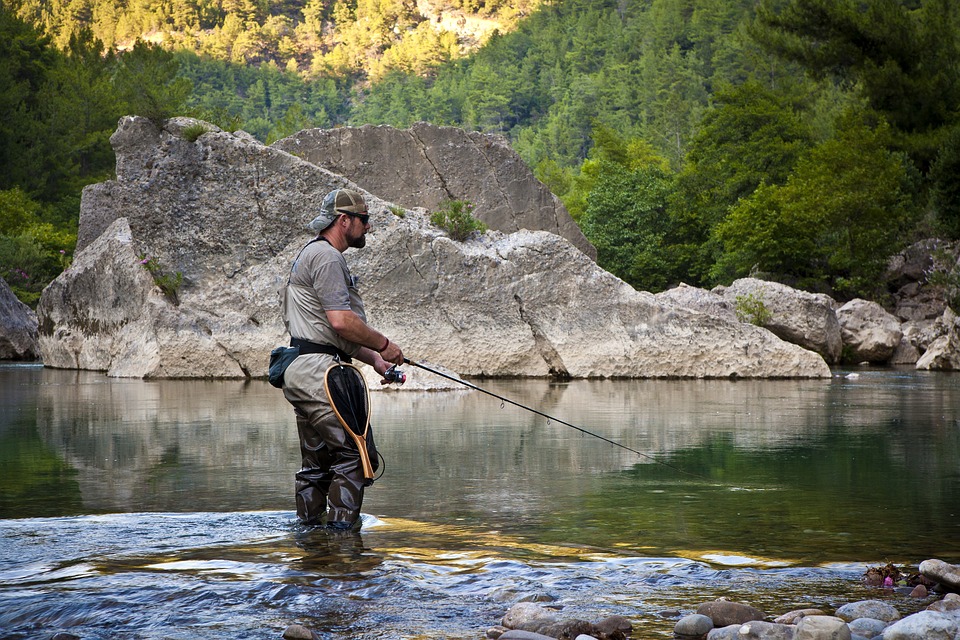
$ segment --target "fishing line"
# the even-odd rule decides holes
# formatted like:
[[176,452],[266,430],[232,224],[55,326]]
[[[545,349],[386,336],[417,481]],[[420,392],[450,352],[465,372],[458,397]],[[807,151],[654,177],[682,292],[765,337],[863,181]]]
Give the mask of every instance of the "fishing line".
[[659,464],[685,475],[705,479],[700,475],[685,471],[616,441],[560,419],[523,404],[510,399],[456,377],[444,373],[414,361],[404,358],[405,363],[458,383],[498,399],[503,403],[508,403],[531,412],[547,419],[548,424],[552,421],[574,429],[582,434],[592,436],[617,447],[633,453],[652,462]]

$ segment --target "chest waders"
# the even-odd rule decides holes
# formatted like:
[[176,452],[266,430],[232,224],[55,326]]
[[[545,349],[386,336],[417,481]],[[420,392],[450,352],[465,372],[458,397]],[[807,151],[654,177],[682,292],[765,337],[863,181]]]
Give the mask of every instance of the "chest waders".
[[370,433],[369,393],[363,377],[359,369],[351,364],[341,362],[331,365],[326,371],[324,377],[324,386],[332,408],[341,425],[354,442],[359,452],[366,487],[374,482],[374,468],[368,452],[368,438],[373,437]]

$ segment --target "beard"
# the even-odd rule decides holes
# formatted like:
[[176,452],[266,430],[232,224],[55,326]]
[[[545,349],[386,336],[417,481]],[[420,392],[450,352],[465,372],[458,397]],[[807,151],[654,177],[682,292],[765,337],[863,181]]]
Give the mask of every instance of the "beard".
[[366,245],[366,240],[365,233],[363,233],[358,236],[354,237],[350,237],[348,240],[348,246],[354,248],[362,248]]

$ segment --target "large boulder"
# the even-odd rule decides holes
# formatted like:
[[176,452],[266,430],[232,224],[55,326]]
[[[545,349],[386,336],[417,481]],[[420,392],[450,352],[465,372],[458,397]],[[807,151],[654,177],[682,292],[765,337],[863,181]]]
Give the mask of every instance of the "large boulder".
[[[213,282],[214,290],[206,291],[196,286],[177,304],[166,296],[142,264],[128,219],[117,219],[90,245],[76,254],[72,265],[44,290],[38,309],[41,321],[40,344],[44,364],[51,367],[102,370],[115,377],[243,377],[263,374],[255,361],[266,358],[258,317],[279,338],[275,309],[265,301],[259,305],[243,304],[254,284],[245,274],[230,282]],[[220,297],[215,288],[229,287],[231,291]]]
[[523,229],[549,231],[566,238],[590,257],[596,259],[596,249],[590,244],[557,197],[535,178],[529,168],[502,137],[418,122],[405,131],[386,126],[366,125],[358,128],[308,129],[274,143],[274,147],[283,150],[349,179],[371,193],[408,208],[422,207],[432,211],[447,200],[467,200],[474,205],[473,215],[491,228],[509,233]]
[[900,345],[903,335],[899,320],[876,303],[861,299],[855,299],[846,303],[835,312],[840,326],[845,358],[851,362],[887,363]]
[[[42,359],[48,366],[104,370],[115,376],[158,377],[265,376],[269,350],[286,339],[276,297],[295,254],[311,238],[305,227],[329,189],[355,184],[322,168],[241,136],[213,130],[190,142],[182,132],[194,122],[179,118],[158,129],[141,117],[124,118],[112,139],[117,155],[117,179],[84,189],[80,233],[89,241],[77,252],[73,264],[45,290],[38,308]],[[372,224],[366,249],[345,254],[361,283],[370,320],[404,348],[408,358],[440,363],[463,375],[689,377],[828,377],[830,370],[819,355],[782,341],[762,328],[708,316],[658,301],[652,294],[637,291],[602,269],[564,238],[544,231],[488,232],[457,243],[429,223],[423,209],[395,215],[392,205],[367,192]],[[171,275],[182,274],[180,286]]]
[[735,280],[730,286],[717,286],[713,291],[725,298],[737,307],[743,307],[745,302],[762,307],[767,313],[761,324],[782,339],[819,353],[830,365],[839,362],[842,351],[842,341],[840,327],[835,311],[836,303],[830,296],[801,291],[779,283],[750,278]]
[[0,277],[0,360],[13,360],[32,361],[37,359],[39,355],[38,342],[38,322],[37,317],[33,310],[17,298],[5,280]]

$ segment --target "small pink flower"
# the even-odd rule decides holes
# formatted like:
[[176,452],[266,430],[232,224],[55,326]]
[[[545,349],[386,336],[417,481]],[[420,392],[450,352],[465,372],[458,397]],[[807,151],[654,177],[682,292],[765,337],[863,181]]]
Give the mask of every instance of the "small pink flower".
[[894,583],[892,577],[888,576],[884,578],[883,586],[886,587],[892,587]]

